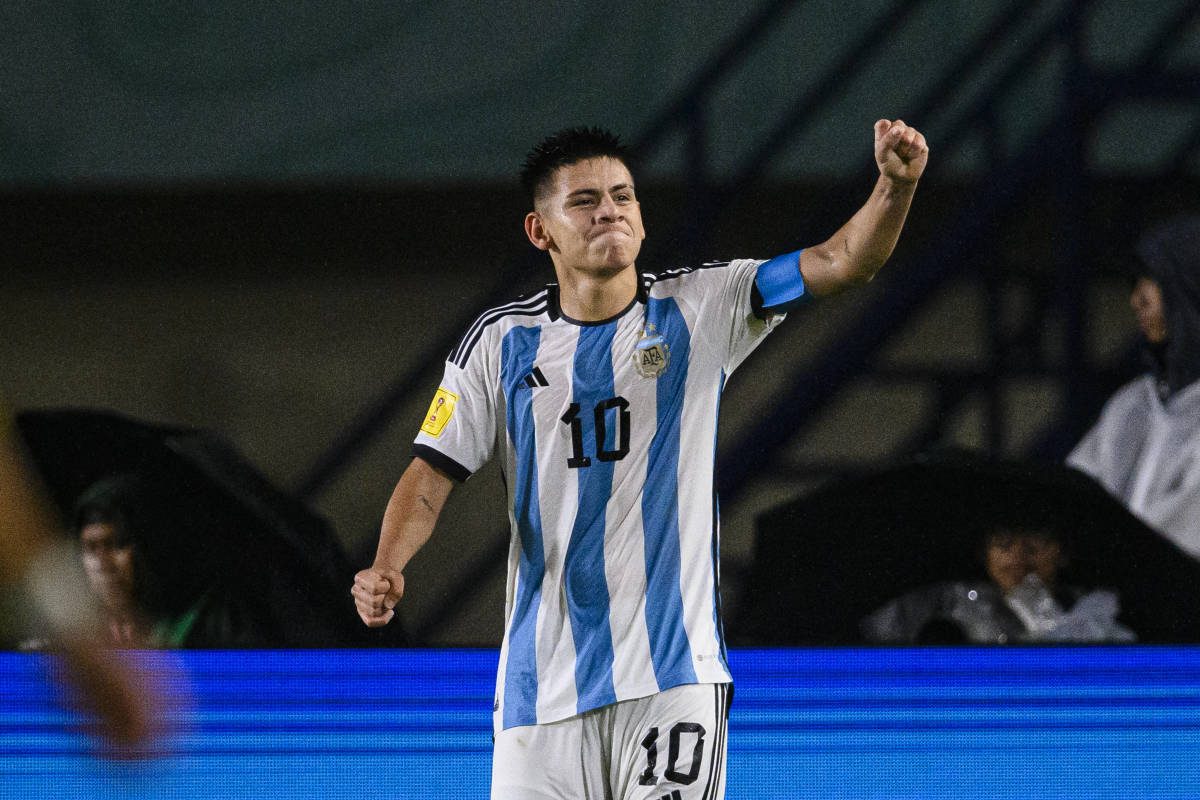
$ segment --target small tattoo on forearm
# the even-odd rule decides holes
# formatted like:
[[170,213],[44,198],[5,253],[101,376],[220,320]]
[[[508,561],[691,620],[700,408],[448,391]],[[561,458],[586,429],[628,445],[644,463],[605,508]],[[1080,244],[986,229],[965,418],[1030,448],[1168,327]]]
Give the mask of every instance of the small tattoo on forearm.
[[429,511],[434,512],[435,510],[432,504],[427,500],[425,496],[422,495],[418,497],[420,501]]

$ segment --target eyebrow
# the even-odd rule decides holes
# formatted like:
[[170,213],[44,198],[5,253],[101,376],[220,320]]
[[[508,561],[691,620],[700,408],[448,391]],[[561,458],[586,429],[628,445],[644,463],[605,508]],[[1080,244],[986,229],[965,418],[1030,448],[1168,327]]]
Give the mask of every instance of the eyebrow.
[[[601,193],[599,189],[585,188],[570,192],[567,196],[568,199],[578,196],[591,195],[597,195]],[[624,190],[634,190],[632,183],[621,183],[611,187],[609,191],[613,193]]]

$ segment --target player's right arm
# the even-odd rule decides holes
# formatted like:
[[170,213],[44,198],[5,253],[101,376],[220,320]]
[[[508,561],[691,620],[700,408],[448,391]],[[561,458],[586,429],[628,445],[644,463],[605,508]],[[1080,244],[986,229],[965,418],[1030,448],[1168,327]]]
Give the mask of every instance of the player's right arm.
[[420,457],[415,457],[398,482],[385,510],[376,557],[371,567],[357,573],[351,590],[359,615],[368,627],[379,627],[387,624],[394,616],[394,607],[404,593],[403,569],[416,552],[428,541],[443,507],[454,485],[453,479]]
[[25,450],[0,398],[0,587],[20,590],[24,607],[54,639],[54,648],[62,655],[68,675],[85,707],[99,715],[106,743],[117,745],[101,751],[114,757],[132,757],[142,753],[137,748],[150,744],[159,722],[159,695],[136,668],[106,651],[76,552],[61,539],[51,507],[27,457]]

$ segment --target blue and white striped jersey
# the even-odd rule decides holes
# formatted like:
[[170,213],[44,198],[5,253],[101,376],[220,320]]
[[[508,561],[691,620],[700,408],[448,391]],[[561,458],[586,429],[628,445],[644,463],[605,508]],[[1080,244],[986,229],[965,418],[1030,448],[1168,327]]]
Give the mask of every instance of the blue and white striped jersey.
[[554,721],[617,701],[647,696],[675,685],[730,681],[720,622],[718,584],[718,527],[714,464],[719,399],[725,380],[782,317],[759,318],[754,311],[755,277],[760,261],[744,260],[642,276],[638,295],[627,309],[607,321],[581,323],[560,314],[555,286],[481,315],[450,356],[441,385],[414,445],[414,453],[462,480],[475,471],[496,451],[503,459],[512,534],[508,563],[505,635],[501,650],[495,709],[495,729]]

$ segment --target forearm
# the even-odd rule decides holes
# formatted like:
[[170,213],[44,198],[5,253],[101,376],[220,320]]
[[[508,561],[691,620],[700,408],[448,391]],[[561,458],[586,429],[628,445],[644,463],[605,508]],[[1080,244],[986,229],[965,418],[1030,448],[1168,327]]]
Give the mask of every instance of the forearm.
[[880,175],[870,198],[851,218],[835,236],[839,237],[837,244],[845,261],[844,271],[852,281],[869,281],[892,254],[904,225],[916,187],[916,182],[901,183]]
[[916,181],[902,183],[881,174],[867,202],[833,235],[820,245],[806,249],[801,256],[801,270],[811,291],[817,294],[829,293],[871,280],[891,255],[902,231],[917,185]]
[[9,429],[0,429],[0,584],[10,585],[18,582],[38,554],[56,541],[53,516],[45,499],[34,483],[20,447]]
[[386,508],[382,523],[380,539],[374,564],[378,567],[388,567],[400,573],[431,536],[441,511],[453,485],[452,480],[417,457],[398,482]]
[[89,632],[96,621],[90,594],[77,588],[86,583],[78,554],[58,528],[59,522],[28,460],[15,431],[10,427],[0,427],[0,586],[18,588],[23,594],[26,607],[37,620],[32,624],[43,634],[52,633],[69,645],[77,638]]

